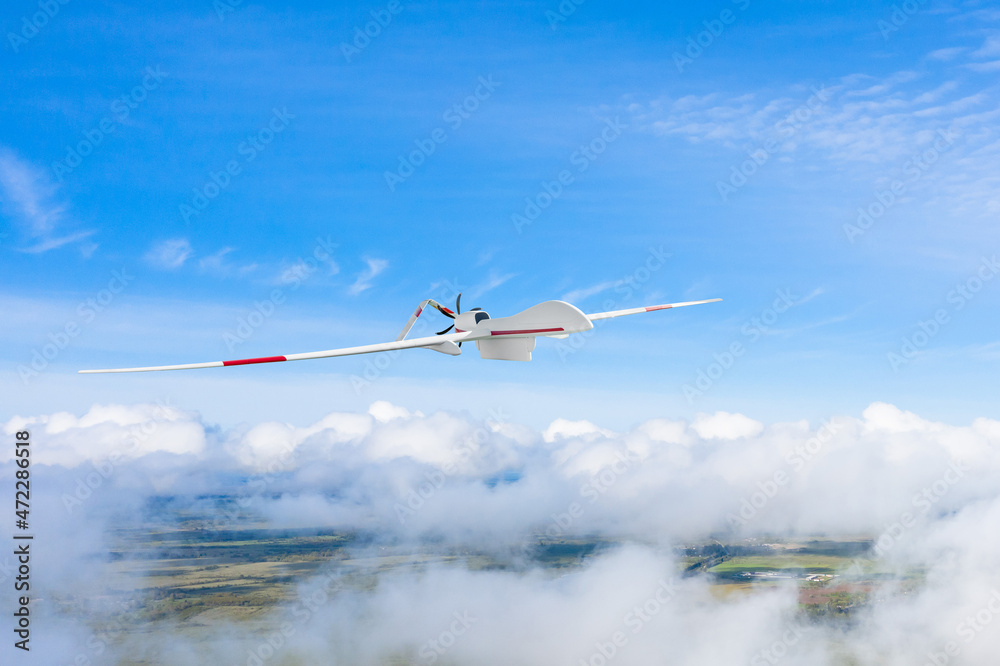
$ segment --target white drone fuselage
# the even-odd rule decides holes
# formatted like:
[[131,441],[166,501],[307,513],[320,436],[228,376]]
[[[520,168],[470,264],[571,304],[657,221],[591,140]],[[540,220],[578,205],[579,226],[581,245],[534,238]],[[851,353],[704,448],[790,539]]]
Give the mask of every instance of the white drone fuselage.
[[[485,311],[475,310],[455,315],[455,334],[469,333],[462,341],[474,341],[482,359],[522,361],[530,361],[537,337],[548,337],[563,338],[572,333],[581,332],[592,329],[593,325],[588,316],[571,304],[561,301],[547,301],[511,316],[493,319]],[[456,355],[462,353],[456,342],[446,341],[428,348],[447,354]]]

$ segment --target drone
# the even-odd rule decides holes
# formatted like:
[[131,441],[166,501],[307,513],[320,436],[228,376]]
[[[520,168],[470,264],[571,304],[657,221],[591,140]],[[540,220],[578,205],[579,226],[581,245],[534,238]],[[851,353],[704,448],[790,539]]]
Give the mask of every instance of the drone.
[[[346,356],[418,348],[423,348],[454,356],[460,355],[462,342],[474,342],[482,359],[518,361],[530,361],[538,337],[567,338],[570,334],[588,331],[594,328],[593,322],[604,319],[721,301],[720,298],[649,306],[591,314],[586,314],[571,304],[558,300],[545,301],[514,315],[492,319],[487,312],[477,307],[463,313],[461,309],[461,294],[457,295],[454,311],[430,299],[422,300],[395,341],[391,342],[322,351],[212,362],[132,368],[80,370],[80,374],[141,372],[225,367]],[[431,336],[406,340],[406,334],[428,306],[454,321],[449,327]]]

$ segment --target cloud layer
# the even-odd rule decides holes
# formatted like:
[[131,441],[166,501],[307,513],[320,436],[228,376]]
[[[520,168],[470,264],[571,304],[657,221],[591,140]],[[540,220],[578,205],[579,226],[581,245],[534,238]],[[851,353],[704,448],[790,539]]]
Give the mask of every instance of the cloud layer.
[[[651,419],[622,434],[589,422],[557,419],[541,432],[509,422],[501,410],[482,423],[446,411],[426,415],[379,401],[365,413],[333,413],[306,427],[271,421],[224,430],[203,422],[198,414],[169,405],[96,406],[81,416],[65,413],[11,419],[4,427],[8,433],[27,427],[46,443],[36,454],[35,463],[73,477],[110,464],[115,468],[103,491],[111,500],[126,478],[139,492],[185,495],[209,485],[221,492],[241,492],[248,477],[267,476],[259,509],[274,522],[351,529],[365,527],[417,536],[430,534],[506,540],[522,538],[553,526],[553,518],[575,502],[585,510],[563,534],[653,535],[665,541],[728,531],[822,533],[878,533],[904,511],[918,509],[929,519],[949,514],[975,501],[992,498],[998,489],[1000,422],[983,418],[963,427],[937,423],[884,403],[871,404],[859,418],[843,416],[812,426],[804,421],[766,425],[739,413],[700,414],[694,421]],[[162,478],[154,473],[158,465],[187,472]],[[136,480],[138,469],[151,475],[146,483]],[[931,497],[914,501],[930,488]]]
[[[819,424],[792,422],[766,425],[742,414],[703,414],[691,422],[657,417],[620,434],[586,421],[557,420],[541,432],[509,422],[501,412],[480,423],[446,411],[427,415],[377,402],[365,413],[334,413],[307,427],[269,421],[224,431],[172,405],[96,406],[82,416],[64,413],[12,419],[3,426],[7,435],[27,427],[35,440],[34,472],[48,490],[39,499],[39,520],[65,548],[42,556],[45,584],[84,594],[106,578],[104,531],[111,521],[139,520],[138,508],[152,496],[193,497],[201,493],[240,495],[243,517],[277,528],[320,526],[368,532],[387,543],[434,543],[509,554],[541,534],[553,537],[585,535],[629,543],[589,559],[582,569],[561,578],[531,565],[504,571],[476,571],[457,565],[391,573],[366,592],[343,585],[342,571],[301,582],[299,602],[281,607],[267,623],[271,633],[207,621],[214,638],[195,647],[179,634],[127,639],[122,654],[151,654],[164,663],[253,663],[252,655],[271,654],[263,662],[380,664],[396,658],[421,663],[518,664],[649,664],[668,655],[671,663],[835,664],[848,663],[917,664],[953,644],[967,663],[985,664],[1000,647],[992,617],[1000,608],[1000,530],[1000,421],[983,418],[962,426],[934,422],[885,403],[874,403],[859,416],[838,416]],[[885,587],[879,599],[850,626],[804,623],[793,587],[719,600],[703,578],[679,579],[671,546],[712,535],[726,538],[777,533],[875,536],[885,567],[925,572],[918,586]],[[68,660],[87,636],[86,622],[70,623],[56,658]],[[9,457],[2,464],[4,475],[14,468]]]

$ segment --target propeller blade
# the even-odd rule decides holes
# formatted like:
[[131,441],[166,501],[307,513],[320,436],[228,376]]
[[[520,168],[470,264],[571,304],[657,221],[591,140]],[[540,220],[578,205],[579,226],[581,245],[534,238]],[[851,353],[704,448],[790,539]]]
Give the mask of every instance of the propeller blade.
[[459,293],[456,300],[456,313],[459,314],[461,313],[460,304],[461,297],[462,293]]
[[454,326],[454,324],[452,324],[452,325],[442,331],[436,333],[436,335],[442,335],[446,333],[451,330]]

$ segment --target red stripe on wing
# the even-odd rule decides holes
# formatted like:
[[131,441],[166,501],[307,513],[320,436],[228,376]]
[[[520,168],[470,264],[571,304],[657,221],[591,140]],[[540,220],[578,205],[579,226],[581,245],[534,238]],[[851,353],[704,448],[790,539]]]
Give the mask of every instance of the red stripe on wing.
[[669,309],[673,307],[672,305],[660,305],[658,306],[654,306],[646,307],[644,311],[648,312],[665,309]]
[[277,362],[282,362],[288,359],[284,356],[273,356],[269,357],[264,357],[244,359],[223,361],[223,366],[230,366]]
[[491,335],[495,336],[498,335],[512,335],[535,334],[553,332],[561,332],[565,329],[560,327],[561,328],[534,329],[499,331],[491,331]]

